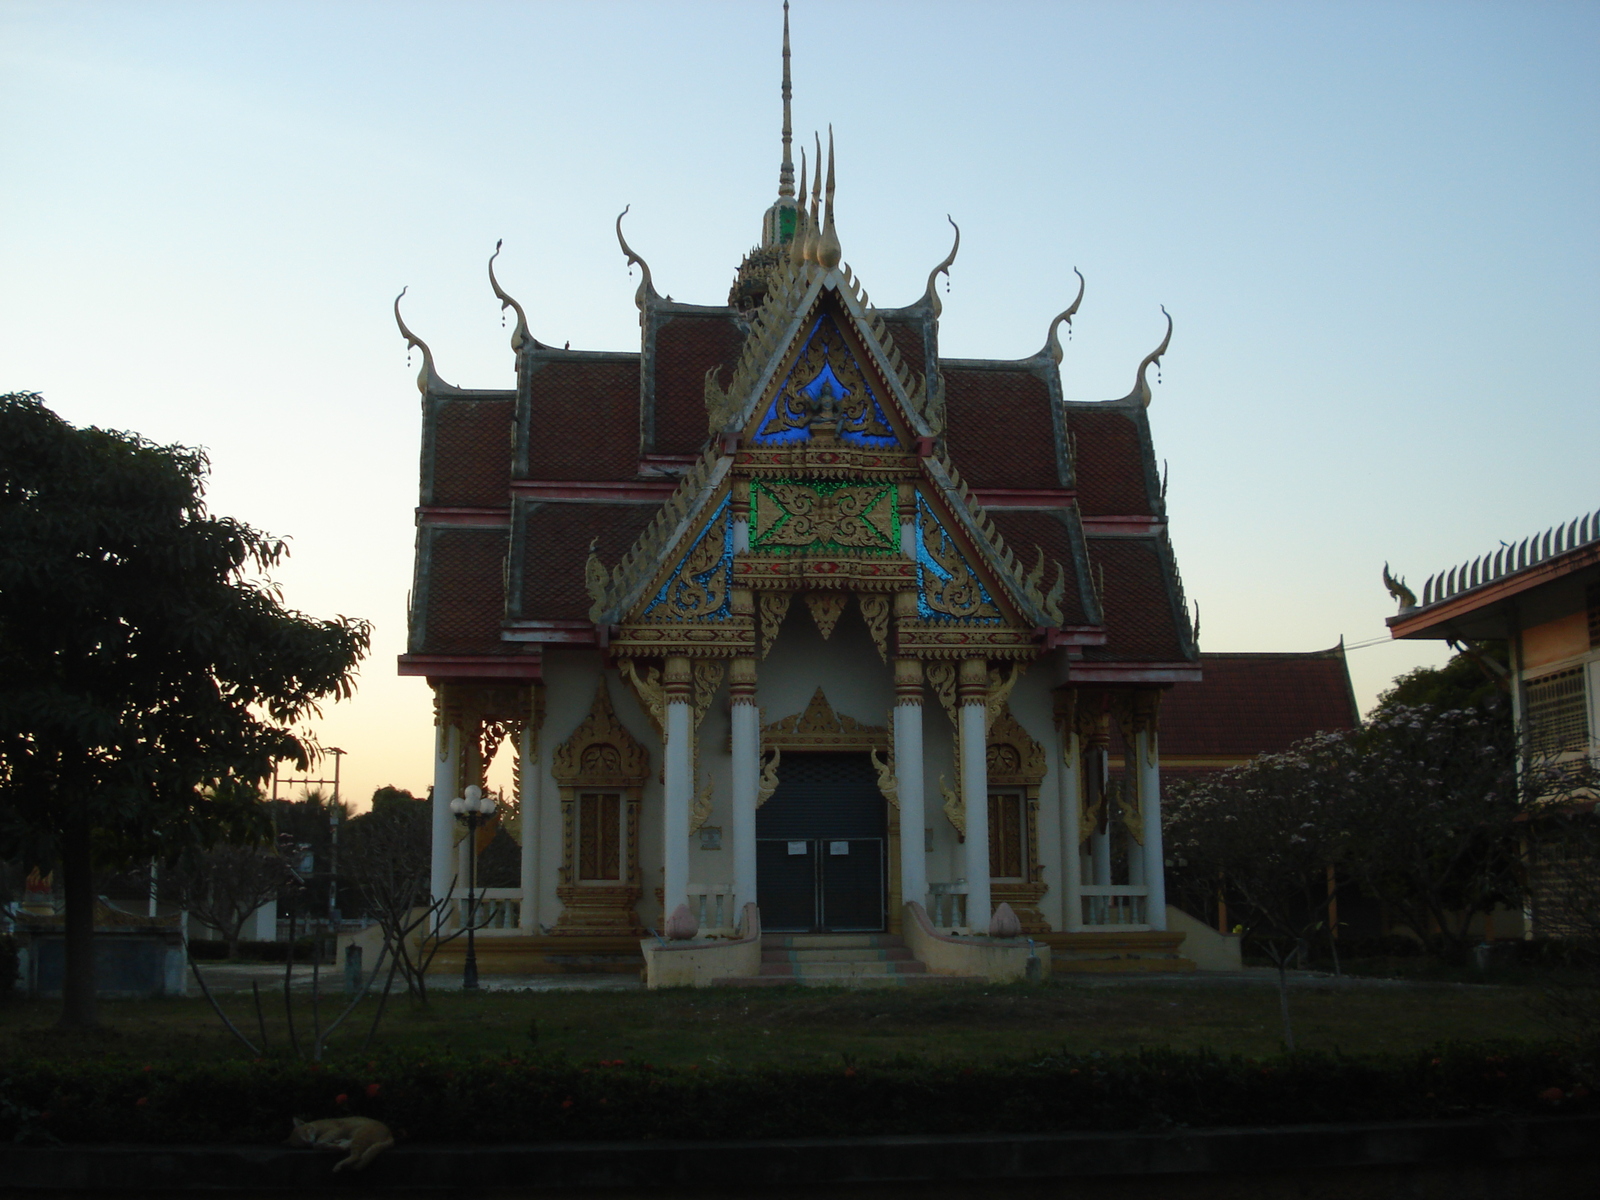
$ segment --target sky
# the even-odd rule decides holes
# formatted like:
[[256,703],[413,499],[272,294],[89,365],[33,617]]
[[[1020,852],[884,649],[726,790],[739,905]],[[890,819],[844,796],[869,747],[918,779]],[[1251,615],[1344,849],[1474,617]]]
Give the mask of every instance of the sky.
[[[1150,412],[1157,455],[1168,462],[1171,535],[1206,650],[1316,650],[1344,640],[1363,709],[1397,673],[1445,660],[1441,643],[1385,643],[1384,562],[1411,582],[1595,508],[1600,404],[1592,357],[1600,305],[1600,3],[889,3],[795,0],[792,15],[796,133],[834,128],[838,160],[837,221],[845,256],[877,304],[910,303],[949,246],[948,213],[963,229],[940,332],[947,357],[1029,356],[1085,274],[1088,289],[1061,369],[1069,398],[1119,398],[1172,312],[1175,330]],[[432,346],[441,377],[462,387],[514,387],[514,359],[484,268],[498,238],[506,242],[496,270],[542,341],[588,349],[638,349],[634,287],[611,228],[618,211],[663,295],[717,305],[777,192],[780,6],[774,3],[0,2],[0,391],[37,390],[67,419],[208,449],[211,508],[290,539],[292,559],[276,576],[295,609],[370,618],[376,635],[354,699],[325,709],[316,735],[343,750],[344,797],[361,801],[381,784],[424,790],[430,781],[431,705],[425,681],[396,677],[412,564],[420,426],[419,393],[389,306],[404,285],[406,321]]]

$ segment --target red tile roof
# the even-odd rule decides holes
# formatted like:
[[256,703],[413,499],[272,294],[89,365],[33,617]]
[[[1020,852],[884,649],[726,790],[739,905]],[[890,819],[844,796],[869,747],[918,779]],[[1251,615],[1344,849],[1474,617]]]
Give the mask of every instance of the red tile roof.
[[505,506],[509,504],[512,418],[515,398],[513,392],[491,399],[445,397],[438,400],[432,412],[433,438],[432,487],[424,503],[449,506]]
[[1360,721],[1342,648],[1308,653],[1202,653],[1203,681],[1176,685],[1164,697],[1160,714],[1160,746],[1163,757],[1178,758],[1209,756],[1246,757],[1284,750],[1294,742],[1318,733],[1356,728]]
[[1064,625],[1083,625],[1089,623],[1081,597],[1081,582],[1078,578],[1068,524],[1069,510],[989,511],[1004,540],[1015,553],[1025,573],[1032,570],[1037,558],[1037,550],[1043,548],[1046,560],[1046,572],[1041,588],[1046,591],[1055,584],[1056,574],[1054,563],[1059,562],[1065,570],[1066,591],[1061,603]]
[[1153,513],[1138,419],[1127,406],[1091,407],[1083,404],[1067,407],[1067,426],[1075,441],[1075,479],[1080,509],[1085,517],[1108,515],[1149,515]]
[[1105,620],[1108,640],[1106,645],[1085,647],[1085,660],[1099,661],[1183,662],[1187,657],[1184,641],[1177,625],[1173,582],[1163,567],[1159,537],[1090,537],[1087,541],[1091,570],[1103,572]]
[[430,572],[425,584],[424,644],[410,646],[411,654],[491,654],[512,652],[515,648],[500,642],[500,629],[504,614],[503,572],[507,548],[507,530],[464,527],[429,527],[424,530]]
[[661,454],[693,454],[702,451],[708,438],[708,423],[704,397],[706,371],[723,364],[719,380],[726,387],[746,336],[731,315],[666,313],[656,330],[656,351],[654,365],[654,442],[651,452]]
[[615,566],[656,513],[656,505],[562,502],[519,508],[523,553],[520,618],[531,620],[587,620],[592,600],[586,588],[585,571],[591,540],[598,538],[597,553],[607,566]]
[[980,368],[944,363],[947,441],[951,457],[972,487],[1055,488],[1063,486],[1058,469],[1048,383],[1040,374],[1023,366],[1006,369]]
[[528,478],[547,480],[631,480],[637,476],[639,449],[638,409],[639,367],[637,356],[551,357],[533,355],[530,376],[530,429],[528,435]]

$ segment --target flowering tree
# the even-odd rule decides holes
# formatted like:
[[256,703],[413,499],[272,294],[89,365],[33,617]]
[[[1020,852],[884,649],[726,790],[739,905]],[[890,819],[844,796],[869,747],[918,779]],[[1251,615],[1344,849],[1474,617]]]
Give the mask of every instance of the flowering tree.
[[1349,748],[1340,735],[1320,735],[1279,754],[1261,756],[1249,763],[1172,789],[1163,805],[1164,843],[1185,878],[1207,888],[1225,880],[1230,915],[1277,966],[1285,1045],[1292,1051],[1294,1040],[1287,995],[1287,965],[1307,937],[1325,924],[1332,893],[1327,884],[1326,868],[1344,856],[1344,829],[1334,797]]

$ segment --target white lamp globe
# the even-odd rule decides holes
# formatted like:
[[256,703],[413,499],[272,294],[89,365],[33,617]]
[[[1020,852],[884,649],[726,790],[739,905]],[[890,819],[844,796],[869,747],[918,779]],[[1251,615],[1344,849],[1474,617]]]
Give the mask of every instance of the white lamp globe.
[[485,794],[481,797],[480,804],[480,811],[486,816],[491,815],[495,810],[497,801],[492,794]]
[[476,785],[469,785],[465,790],[464,794],[467,807],[469,811],[475,809],[483,794],[481,788]]
[[449,801],[449,808],[453,815],[461,815],[465,810],[465,801],[459,797]]

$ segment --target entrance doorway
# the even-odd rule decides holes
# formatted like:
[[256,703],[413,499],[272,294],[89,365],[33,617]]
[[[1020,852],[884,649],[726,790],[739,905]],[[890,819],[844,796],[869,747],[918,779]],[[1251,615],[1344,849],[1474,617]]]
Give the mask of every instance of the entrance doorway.
[[763,928],[773,932],[877,932],[885,929],[887,817],[874,768],[867,753],[795,752],[786,754],[779,771],[780,785],[757,813],[757,888]]

